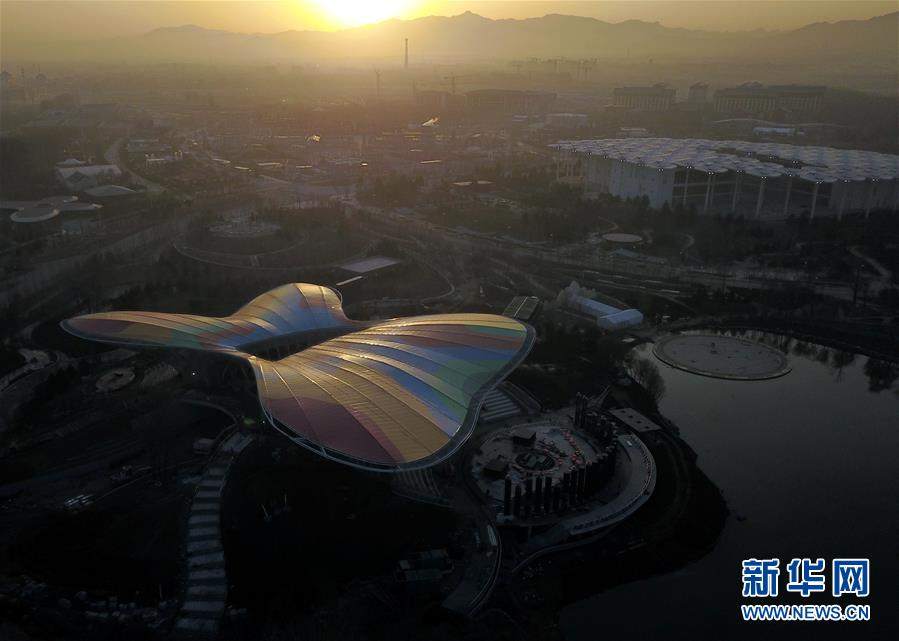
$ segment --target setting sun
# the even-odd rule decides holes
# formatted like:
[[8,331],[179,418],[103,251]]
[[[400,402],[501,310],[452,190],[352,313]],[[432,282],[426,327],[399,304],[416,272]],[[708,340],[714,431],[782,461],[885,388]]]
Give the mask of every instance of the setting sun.
[[367,0],[316,0],[315,4],[327,19],[332,20],[340,26],[349,27],[373,23],[396,17],[401,17],[409,8],[412,3],[411,0],[381,0],[374,2]]

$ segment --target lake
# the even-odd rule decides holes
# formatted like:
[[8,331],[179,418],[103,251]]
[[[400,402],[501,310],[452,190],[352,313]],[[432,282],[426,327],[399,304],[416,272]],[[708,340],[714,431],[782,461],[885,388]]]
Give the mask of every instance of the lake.
[[[661,412],[679,426],[682,438],[698,453],[698,465],[722,492],[731,512],[717,545],[709,555],[672,573],[626,584],[567,606],[560,614],[560,624],[568,639],[590,641],[607,636],[616,640],[688,638],[842,639],[899,638],[899,413],[899,388],[888,365],[839,351],[769,335],[751,335],[786,348],[793,371],[780,378],[762,381],[729,381],[694,375],[665,365],[651,354],[651,345],[636,347],[638,356],[655,362],[665,387],[659,402]],[[741,603],[778,604],[821,603],[865,603],[871,605],[871,623],[743,623],[739,607]],[[830,596],[830,560],[835,557],[870,557],[871,591],[868,599]],[[781,558],[780,595],[771,599],[741,598],[741,560],[751,558]],[[806,599],[785,590],[788,561],[796,556],[826,559],[827,594]]]

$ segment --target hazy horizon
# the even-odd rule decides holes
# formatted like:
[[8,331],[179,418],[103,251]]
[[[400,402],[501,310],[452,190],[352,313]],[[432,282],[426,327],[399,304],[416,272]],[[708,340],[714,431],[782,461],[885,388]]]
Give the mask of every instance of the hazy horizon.
[[4,41],[14,43],[25,39],[47,43],[62,40],[86,40],[139,34],[159,28],[187,25],[244,33],[275,33],[294,30],[334,31],[396,18],[411,19],[428,16],[453,16],[469,11],[490,19],[523,19],[555,14],[589,17],[613,23],[635,20],[658,23],[667,27],[715,31],[792,30],[811,23],[867,19],[896,11],[896,2],[872,0],[858,2],[806,0],[737,2],[730,0],[621,0],[610,2],[533,1],[501,0],[492,2],[390,0],[374,4],[349,0],[55,0],[0,0],[0,13]]
[[[775,55],[813,59],[818,55],[850,61],[860,56],[895,60],[895,32],[882,22],[876,34],[862,26],[864,22],[896,10],[894,2],[822,2],[815,0],[733,2],[726,0],[617,1],[613,2],[496,1],[492,2],[388,0],[375,4],[357,0],[172,0],[40,0],[32,2],[0,0],[0,49],[5,70],[25,64],[94,61],[247,62],[267,60],[294,63],[299,60],[387,60],[397,55],[396,43],[411,37],[416,63],[506,59],[510,57],[547,56],[627,57],[633,49],[635,56],[715,60],[739,57],[753,49],[755,56]],[[801,46],[800,40],[758,48],[754,32],[787,33],[810,24],[837,22],[841,20],[861,21],[843,38],[820,37]],[[615,25],[634,20],[656,26],[638,29],[624,25],[606,34],[601,23],[548,27],[529,20],[552,14],[591,18]],[[237,34],[228,45],[185,33],[129,42],[156,30],[187,25]],[[492,21],[455,24],[415,20],[429,16],[457,16],[469,11]],[[709,36],[693,39],[684,29],[708,31]]]

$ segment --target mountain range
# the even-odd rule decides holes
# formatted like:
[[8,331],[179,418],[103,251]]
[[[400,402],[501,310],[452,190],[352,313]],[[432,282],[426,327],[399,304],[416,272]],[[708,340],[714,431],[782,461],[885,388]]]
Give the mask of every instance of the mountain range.
[[832,61],[867,63],[871,61],[896,63],[899,50],[899,11],[866,20],[815,23],[792,31],[713,32],[666,27],[660,24],[633,20],[613,24],[592,18],[553,14],[537,18],[493,20],[468,12],[450,17],[429,16],[410,20],[394,20],[338,31],[286,31],[278,33],[241,33],[206,29],[195,25],[160,28],[142,35],[77,43],[56,43],[55,48],[76,60],[110,56],[119,60],[215,62],[289,62],[376,59],[402,60],[404,38],[409,38],[412,63],[556,57],[645,60],[652,58],[682,61],[719,59],[723,62],[739,60],[826,63]]

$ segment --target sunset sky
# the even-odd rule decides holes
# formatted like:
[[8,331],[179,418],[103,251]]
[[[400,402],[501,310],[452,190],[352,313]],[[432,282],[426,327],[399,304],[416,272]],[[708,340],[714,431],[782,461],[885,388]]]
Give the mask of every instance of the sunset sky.
[[678,0],[595,2],[544,1],[524,2],[512,0],[485,2],[426,0],[195,0],[188,1],[144,0],[137,2],[130,0],[1,0],[0,8],[4,38],[77,39],[141,33],[158,27],[196,24],[204,27],[245,32],[276,32],[294,29],[334,30],[379,21],[393,17],[410,18],[427,15],[454,15],[469,10],[489,18],[524,18],[556,13],[590,16],[613,22],[634,19],[661,23],[667,26],[713,30],[792,29],[811,22],[869,18],[897,10],[895,1],[821,1],[813,0],[737,2],[733,0],[685,1]]

